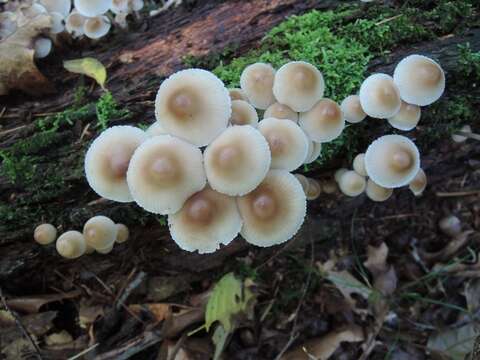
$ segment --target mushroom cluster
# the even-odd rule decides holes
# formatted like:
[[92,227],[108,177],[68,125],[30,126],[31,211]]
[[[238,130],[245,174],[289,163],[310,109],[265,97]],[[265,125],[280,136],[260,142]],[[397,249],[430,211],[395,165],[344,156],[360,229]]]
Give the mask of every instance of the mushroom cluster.
[[[247,66],[240,76],[240,88],[227,89],[221,80],[211,72],[199,69],[186,69],[173,74],[160,85],[155,101],[156,123],[145,131],[131,126],[116,126],[108,129],[95,139],[85,155],[85,175],[92,189],[104,198],[122,202],[134,201],[146,211],[167,216],[172,239],[184,250],[210,253],[231,242],[239,233],[249,243],[262,247],[280,244],[292,238],[301,227],[306,213],[306,201],[318,198],[321,192],[332,193],[336,189],[331,183],[321,184],[300,174],[291,174],[304,164],[313,163],[320,155],[323,143],[331,141],[340,136],[347,123],[358,123],[367,116],[384,118],[394,123],[412,123],[410,105],[422,106],[437,99],[441,94],[435,86],[444,88],[444,77],[440,67],[431,60],[423,57],[418,61],[410,61],[414,55],[399,62],[393,78],[385,74],[375,74],[365,80],[358,95],[350,95],[341,104],[324,97],[325,83],[321,72],[311,64],[301,61],[288,62],[277,70],[267,63],[257,63]],[[365,191],[374,201],[384,201],[390,196],[394,188],[407,185],[418,195],[423,190],[426,177],[420,169],[419,151],[412,141],[401,135],[387,135],[374,141],[366,152],[355,159],[352,172],[346,169],[337,172],[335,177],[341,190],[349,196],[356,196]],[[403,77],[416,73],[417,85],[412,87]]]
[[110,218],[101,215],[90,218],[85,224],[82,232],[71,230],[65,232],[57,238],[57,229],[51,224],[45,223],[36,227],[34,231],[34,240],[41,245],[48,245],[56,241],[56,250],[63,258],[74,259],[86,254],[90,254],[96,252],[103,254],[107,254],[112,251],[115,243],[122,243],[128,240],[129,236],[129,228],[123,224],[113,222]]

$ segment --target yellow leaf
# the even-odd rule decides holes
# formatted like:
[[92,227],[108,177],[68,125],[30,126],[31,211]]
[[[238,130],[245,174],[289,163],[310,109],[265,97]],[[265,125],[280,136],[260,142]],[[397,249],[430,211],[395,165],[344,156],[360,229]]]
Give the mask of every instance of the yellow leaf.
[[86,57],[86,58],[64,61],[63,66],[69,71],[75,73],[83,74],[92,78],[104,89],[105,89],[104,85],[107,77],[107,73],[105,67],[101,62],[94,58]]

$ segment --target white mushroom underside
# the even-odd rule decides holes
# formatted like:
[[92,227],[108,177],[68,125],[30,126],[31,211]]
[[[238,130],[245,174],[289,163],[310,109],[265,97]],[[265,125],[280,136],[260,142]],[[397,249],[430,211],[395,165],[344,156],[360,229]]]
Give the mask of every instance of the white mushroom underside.
[[89,38],[94,39],[98,39],[106,35],[109,31],[111,27],[110,20],[105,16],[96,16],[98,17],[88,18],[85,22],[83,28],[84,34]]

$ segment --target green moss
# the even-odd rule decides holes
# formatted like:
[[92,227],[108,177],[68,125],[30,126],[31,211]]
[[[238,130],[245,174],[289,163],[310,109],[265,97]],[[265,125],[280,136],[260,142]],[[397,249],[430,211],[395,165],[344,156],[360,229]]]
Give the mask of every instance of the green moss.
[[467,79],[470,86],[476,86],[476,83],[480,82],[480,51],[474,53],[471,48],[468,42],[466,44],[462,44],[458,46],[459,51],[460,55],[458,63],[457,72],[460,78]]
[[130,112],[126,109],[120,109],[117,102],[111,93],[107,91],[100,98],[97,102],[96,106],[97,120],[97,125],[101,130],[105,130],[108,126],[109,122],[114,119],[119,120],[125,119],[130,116]]

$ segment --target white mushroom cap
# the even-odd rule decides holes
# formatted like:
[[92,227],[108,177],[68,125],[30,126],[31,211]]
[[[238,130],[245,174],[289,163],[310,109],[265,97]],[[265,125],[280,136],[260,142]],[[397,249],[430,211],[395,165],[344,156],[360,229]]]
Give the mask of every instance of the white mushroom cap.
[[145,131],[148,137],[158,136],[159,135],[164,135],[168,133],[165,130],[157,120],[156,122],[149,126],[146,131]]
[[309,184],[308,178],[302,174],[296,173],[297,174],[293,174],[297,179],[300,183],[301,184],[305,194],[308,192]]
[[129,12],[129,0],[112,0],[112,5],[110,9],[114,14],[127,13]]
[[117,228],[115,223],[109,218],[105,216],[99,215],[91,218],[84,224],[83,231],[83,235],[85,239],[86,244],[98,251],[100,249],[106,249],[113,245],[117,237]]
[[338,185],[342,193],[348,196],[353,197],[360,195],[365,190],[366,186],[366,182],[365,178],[354,171],[348,170],[339,177]]
[[342,175],[348,171],[349,171],[349,170],[345,168],[341,168],[337,170],[336,170],[334,174],[334,180],[338,183]]
[[50,14],[52,21],[52,26],[49,31],[53,34],[57,34],[63,32],[65,28],[64,22],[64,18],[62,14],[57,12],[52,12]]
[[376,73],[365,79],[360,88],[359,96],[362,108],[365,113],[371,117],[383,119],[394,116],[400,109],[401,105],[400,93],[392,77],[386,74]]
[[117,229],[116,243],[122,243],[127,241],[129,237],[129,230],[127,226],[123,224],[119,223],[115,225]]
[[259,246],[265,247],[280,244],[287,241],[297,233],[303,223],[306,213],[306,196],[300,183],[296,177],[284,170],[271,170],[267,175],[264,181],[253,191],[242,197],[237,198],[237,204],[242,218],[244,222],[241,233],[247,242]]
[[71,11],[73,12],[67,17],[65,21],[65,25],[66,31],[72,35],[74,37],[78,37],[84,34],[84,30],[83,27],[86,20],[86,18],[82,15],[75,11]]
[[377,184],[370,179],[368,179],[366,189],[366,193],[367,197],[373,201],[377,202],[381,202],[385,201],[389,199],[393,193],[393,189],[383,187]]
[[439,64],[430,58],[420,55],[410,55],[400,61],[394,71],[394,80],[399,89],[401,98],[407,103],[422,106],[429,105],[439,99],[443,93],[445,88],[445,76],[443,71]]
[[416,127],[420,119],[421,115],[421,111],[420,107],[416,105],[412,105],[402,101],[401,107],[399,112],[392,117],[388,118],[388,122],[389,122],[391,126],[397,129],[405,131],[411,130]]
[[140,11],[144,6],[144,1],[142,0],[129,0],[129,8],[133,11]]
[[359,174],[360,175],[365,177],[367,174],[365,166],[365,154],[363,153],[357,154],[353,161],[353,170]]
[[212,142],[205,150],[204,155],[205,169],[209,184],[215,190],[222,193],[233,196],[246,194],[256,188],[265,177],[269,169],[271,162],[271,156],[268,144],[266,140],[258,130],[248,125],[242,126],[231,126]]
[[160,135],[148,139],[137,148],[132,157],[127,172],[127,182],[132,195],[137,204],[149,212],[165,215],[179,211],[184,203],[190,196],[204,187],[206,183],[206,178],[200,149],[185,141],[169,135]]
[[273,94],[273,86],[275,73],[275,69],[271,65],[263,63],[255,63],[246,67],[243,71],[240,78],[240,84],[241,88],[253,106],[259,109],[265,110],[276,101]]
[[[456,134],[455,133],[451,135],[451,137],[453,141],[458,143],[465,142],[467,139],[467,137],[462,135]],[[470,125],[465,125],[459,130],[462,132],[468,133],[472,133],[472,129]]]
[[192,252],[197,251],[201,254],[204,253],[211,253],[219,249],[220,244],[227,245],[237,236],[242,227],[242,221],[234,198],[212,190],[209,186],[189,198],[179,212],[168,216],[168,220],[170,231],[172,238],[181,249]]
[[42,245],[47,245],[54,242],[57,238],[57,230],[53,225],[45,223],[40,225],[35,228],[34,233],[34,240],[38,243]]
[[258,115],[255,109],[251,104],[246,101],[242,100],[233,100],[232,103],[232,111],[230,119],[230,125],[250,125],[256,127],[258,123]]
[[350,123],[358,123],[365,119],[366,115],[362,108],[360,101],[360,97],[357,95],[350,95],[343,100],[341,104],[341,109],[344,115],[345,120]]
[[271,168],[276,169],[284,169],[288,171],[293,171],[303,164],[308,152],[308,138],[299,126],[294,122],[287,119],[281,120],[273,118],[268,118],[263,120],[259,123],[258,128],[267,141],[269,146],[272,158],[271,164]]
[[61,14],[63,18],[65,18],[69,15],[71,8],[71,0],[39,0],[39,3],[44,6],[46,10],[50,13],[57,13]]
[[110,21],[108,17],[103,15],[101,16],[97,16],[86,19],[84,23],[83,30],[86,37],[93,39],[98,39],[106,35],[109,31],[111,27]]
[[110,253],[113,249],[114,247],[114,243],[113,243],[108,246],[104,248],[95,249],[96,252],[102,254],[106,254]]
[[275,97],[279,102],[288,106],[295,111],[300,112],[305,112],[311,109],[323,96],[325,85],[323,77],[321,73],[316,67],[309,63],[302,61],[294,61],[286,64],[279,68],[275,76],[273,91]]
[[241,100],[248,101],[248,98],[242,89],[238,88],[230,88],[229,90],[228,88],[230,98],[231,98],[232,103],[235,100]]
[[309,178],[307,178],[308,184],[308,188],[306,192],[306,197],[309,201],[317,199],[321,193],[321,188],[320,184],[317,180]]
[[376,183],[381,186],[388,188],[395,188],[404,186],[411,182],[417,173],[420,167],[420,155],[417,147],[411,140],[404,136],[398,135],[386,135],[379,138],[370,144],[365,154],[365,165],[368,176]]
[[43,37],[38,37],[34,42],[34,54],[35,58],[43,58],[47,56],[51,51],[52,47],[52,43],[51,39]]
[[316,142],[309,140],[309,152],[304,162],[304,164],[308,164],[312,163],[317,160],[321,153],[322,145],[321,143]]
[[74,0],[74,6],[77,11],[82,15],[88,17],[94,17],[102,15],[108,11],[112,6],[112,0]]
[[413,179],[409,184],[409,188],[415,196],[420,196],[423,192],[425,189],[427,185],[427,177],[424,171],[420,168],[417,173]]
[[93,142],[87,152],[85,158],[85,171],[87,180],[91,188],[98,194],[104,198],[120,202],[128,202],[133,201],[126,179],[126,175],[130,159],[134,151],[141,143],[147,139],[147,135],[142,130],[132,126],[114,126],[102,132]]
[[299,123],[301,127],[307,134],[310,139],[316,142],[328,142],[333,140],[341,134],[345,126],[345,121],[340,106],[335,102],[329,99],[322,99],[314,105],[314,107],[307,112],[301,113]]
[[155,113],[157,120],[168,133],[184,139],[198,146],[206,146],[227,127],[231,112],[231,101],[227,90],[221,80],[210,72],[199,69],[189,69],[180,71],[172,75],[162,83],[158,91],[155,102]]
[[81,232],[75,231],[67,231],[58,238],[56,243],[56,247],[57,251],[61,256],[66,258],[73,259],[77,258],[81,256],[85,253],[86,249],[86,243],[84,237]]
[[281,104],[277,102],[274,103],[268,107],[264,113],[264,118],[268,118],[287,119],[291,120],[295,122],[298,122],[298,113],[294,111],[289,107],[286,105]]

